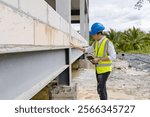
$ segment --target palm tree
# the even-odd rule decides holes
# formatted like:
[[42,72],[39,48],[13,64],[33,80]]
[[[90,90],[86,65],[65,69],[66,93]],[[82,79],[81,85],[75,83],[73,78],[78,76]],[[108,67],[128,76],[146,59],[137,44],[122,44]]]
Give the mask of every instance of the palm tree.
[[122,40],[120,43],[122,46],[123,51],[134,50],[141,50],[145,47],[145,43],[149,43],[150,40],[149,39],[145,34],[144,32],[137,28],[137,30],[134,26],[132,29],[128,29],[128,30],[123,32],[121,36]]
[[110,39],[113,43],[117,42],[118,40],[119,35],[118,32],[113,29],[110,29],[110,32],[109,30],[106,34],[105,32],[106,37]]
[[119,47],[118,48],[119,44],[119,43],[122,32],[117,32],[116,30],[112,29],[110,29],[110,31],[104,33],[108,39],[110,39],[113,43],[117,51],[118,51]]

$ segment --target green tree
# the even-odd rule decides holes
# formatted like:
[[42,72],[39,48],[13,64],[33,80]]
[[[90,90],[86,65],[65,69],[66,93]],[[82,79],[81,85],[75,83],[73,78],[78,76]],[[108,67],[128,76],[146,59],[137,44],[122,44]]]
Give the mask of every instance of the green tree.
[[146,45],[147,44],[148,44],[150,40],[149,39],[149,38],[144,32],[137,28],[137,30],[134,26],[132,29],[128,29],[127,31],[124,31],[121,35],[119,43],[119,46],[118,47],[122,49],[122,50],[126,52],[132,50],[140,50],[140,51],[144,49]]
[[120,43],[120,39],[122,32],[117,32],[116,30],[112,29],[108,30],[110,31],[104,33],[108,39],[110,39],[113,43],[115,47],[116,50],[119,51],[121,51],[119,49]]
[[117,52],[123,51],[124,52],[134,51],[141,52],[149,52],[150,50],[146,50],[149,48],[150,48],[150,33],[146,34],[146,33],[137,28],[133,27],[134,28],[131,28],[123,32],[118,32],[112,29],[109,30],[111,31],[105,32],[105,34],[114,44]]
[[91,35],[89,38],[89,45],[91,46],[93,44],[94,40]]

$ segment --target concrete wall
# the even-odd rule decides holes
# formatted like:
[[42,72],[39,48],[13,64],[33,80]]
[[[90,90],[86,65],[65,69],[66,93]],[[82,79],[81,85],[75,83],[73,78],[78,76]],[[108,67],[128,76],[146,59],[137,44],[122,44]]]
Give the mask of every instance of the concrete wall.
[[[19,0],[19,9],[17,10],[13,7],[18,8],[18,0],[1,0],[0,3],[0,36],[1,34],[0,44],[13,44],[34,45],[42,45],[63,46],[69,46],[69,25],[66,20],[65,20],[50,6],[43,0],[32,0]],[[72,40],[73,43],[83,44],[87,44],[83,37],[81,37],[73,28],[71,29],[72,33],[71,34],[73,39]],[[5,2],[6,4],[2,4]]]
[[19,3],[18,5],[19,1],[17,0],[0,0],[1,1],[16,8],[18,8],[18,7]]
[[88,43],[80,34],[76,32],[76,30],[72,28],[71,31],[72,38],[72,42],[77,45],[86,46],[88,45]]
[[48,26],[47,28],[46,24],[43,24],[37,21],[35,21],[35,45],[50,45],[50,39],[51,37],[47,36],[52,34],[48,33],[49,31]]
[[61,18],[59,14],[57,14],[53,8],[49,6],[48,7],[48,21],[49,25],[57,29],[60,29],[60,22]]
[[61,45],[65,46],[69,46],[69,38],[68,34],[65,33],[52,27],[46,25],[46,24],[38,22],[40,21],[35,21],[35,45],[46,45],[59,46],[63,46]]
[[20,0],[20,1],[19,5],[21,10],[22,10],[26,13],[46,23],[47,23],[47,3],[43,0]]
[[21,14],[6,6],[2,4],[0,4],[0,44],[34,44],[34,37],[33,39],[34,35],[33,28],[34,20],[29,17],[23,14]]
[[66,20],[64,20],[61,16],[60,25],[60,30],[66,33],[69,33],[69,25]]

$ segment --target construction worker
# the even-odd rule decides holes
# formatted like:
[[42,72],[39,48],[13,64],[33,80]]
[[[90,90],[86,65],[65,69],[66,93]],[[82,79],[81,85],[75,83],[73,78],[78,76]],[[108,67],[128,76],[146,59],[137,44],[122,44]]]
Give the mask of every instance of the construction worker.
[[106,86],[106,82],[109,76],[111,71],[112,71],[112,59],[113,61],[116,57],[116,53],[113,44],[109,39],[104,36],[103,31],[106,28],[100,23],[94,23],[91,28],[90,35],[95,40],[93,44],[87,48],[81,47],[82,46],[72,45],[72,46],[76,48],[78,48],[84,52],[84,53],[93,52],[95,56],[94,57],[91,61],[94,65],[95,64],[96,73],[97,83],[97,91],[101,100],[106,100],[108,99],[107,94]]

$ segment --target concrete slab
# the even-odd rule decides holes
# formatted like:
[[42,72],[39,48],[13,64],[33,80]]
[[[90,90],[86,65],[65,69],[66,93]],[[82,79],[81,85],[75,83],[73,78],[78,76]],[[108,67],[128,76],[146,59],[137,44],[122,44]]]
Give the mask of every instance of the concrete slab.
[[20,13],[13,10],[13,9],[6,6],[2,4],[0,4],[0,34],[1,38],[0,40],[0,44],[34,44],[34,40],[33,35],[34,34],[33,29],[33,20],[29,17],[25,16],[27,15],[20,14]]
[[1,3],[1,1],[16,8],[18,8],[18,0],[0,0]]
[[47,23],[47,3],[43,0],[20,0],[20,9],[27,13],[28,14],[38,19],[39,19],[44,22]]

